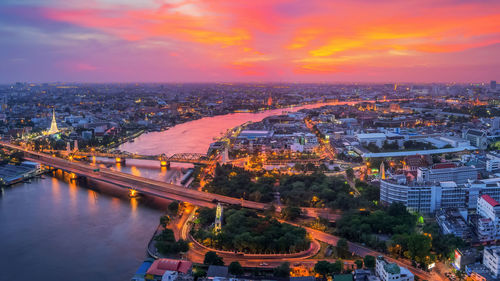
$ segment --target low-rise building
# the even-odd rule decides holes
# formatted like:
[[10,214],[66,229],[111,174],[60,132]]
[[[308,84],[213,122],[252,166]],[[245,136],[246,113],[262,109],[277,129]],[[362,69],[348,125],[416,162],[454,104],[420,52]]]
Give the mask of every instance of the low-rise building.
[[378,147],[382,147],[383,144],[386,139],[386,135],[383,133],[368,133],[366,134],[356,134],[356,137],[360,144],[365,145],[372,143],[378,146]]
[[414,276],[407,268],[401,267],[394,263],[389,263],[381,256],[379,256],[376,261],[376,275],[383,281],[414,281]]
[[479,261],[480,257],[480,255],[477,250],[477,249],[473,248],[469,248],[467,249],[455,249],[454,254],[454,259],[453,266],[458,270],[464,270],[467,265],[473,264]]
[[451,136],[440,136],[439,139],[446,142],[452,146],[453,147],[460,147],[469,146],[471,145],[470,141],[462,138]]
[[478,173],[476,168],[469,166],[458,166],[453,163],[440,163],[435,165],[431,168],[421,167],[417,169],[417,182],[432,182],[453,181],[459,184],[465,183],[470,179],[474,180],[477,179],[477,175]]
[[207,272],[207,278],[210,280],[220,281],[225,280],[228,278],[228,267],[226,266],[224,266],[210,265]]
[[451,234],[455,236],[459,237],[465,240],[470,238],[471,234],[470,228],[467,222],[467,209],[463,208],[445,208],[447,209],[442,209],[436,212],[436,221],[439,226],[442,233],[446,235],[447,234]]
[[244,130],[239,133],[238,138],[242,138],[246,139],[251,140],[262,138],[267,138],[271,136],[272,136],[272,132],[265,130]]
[[463,138],[470,141],[471,145],[476,147],[480,149],[486,149],[487,147],[487,136],[485,132],[480,130],[472,129],[470,129],[463,132]]
[[146,273],[146,280],[161,281],[192,280],[192,275],[190,274],[192,266],[192,262],[184,260],[164,259],[156,259],[149,268]]
[[465,271],[467,275],[472,279],[470,280],[479,281],[498,281],[498,279],[493,276],[492,276],[490,272],[486,266],[480,263],[476,263],[474,264],[466,265],[465,267]]
[[134,275],[131,280],[132,281],[145,281],[145,279],[147,271],[151,266],[153,262],[154,261],[147,260],[143,262]]

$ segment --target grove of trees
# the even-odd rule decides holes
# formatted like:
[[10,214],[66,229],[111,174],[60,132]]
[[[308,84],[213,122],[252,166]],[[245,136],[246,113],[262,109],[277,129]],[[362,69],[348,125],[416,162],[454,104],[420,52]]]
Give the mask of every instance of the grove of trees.
[[168,255],[169,254],[177,254],[180,252],[186,252],[189,250],[189,246],[187,242],[181,239],[176,242],[174,234],[171,229],[165,229],[153,239],[157,240],[156,241],[155,245],[158,251],[162,254]]
[[415,215],[409,213],[404,205],[396,203],[385,209],[377,210],[371,213],[365,212],[350,212],[343,215],[341,219],[337,221],[337,227],[336,231],[338,235],[352,241],[365,243],[370,247],[381,250],[385,250],[386,248],[385,242],[380,240],[377,235],[378,234],[392,235],[397,234],[408,234],[413,233],[416,224],[417,218]]
[[193,237],[207,246],[229,251],[233,251],[249,253],[286,253],[302,251],[307,249],[310,245],[310,241],[306,234],[305,229],[280,222],[273,218],[259,216],[254,211],[246,209],[231,208],[224,211],[222,230],[220,233],[214,233],[212,227],[215,209],[201,208],[198,215],[198,219],[196,224],[192,231]]
[[215,170],[215,174],[213,178],[204,188],[208,192],[260,202],[272,202],[274,199],[274,192],[279,191],[282,202],[288,206],[317,207],[327,207],[346,210],[352,208],[356,208],[361,202],[355,198],[350,193],[350,188],[343,178],[339,177],[328,177],[321,173],[314,173],[310,175],[301,174],[297,175],[288,175],[268,176],[229,165],[218,165]]

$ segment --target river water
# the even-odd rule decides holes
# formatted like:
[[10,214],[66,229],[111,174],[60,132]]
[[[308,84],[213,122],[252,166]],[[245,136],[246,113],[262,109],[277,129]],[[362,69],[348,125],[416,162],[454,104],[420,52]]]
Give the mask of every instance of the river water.
[[[146,247],[168,202],[160,199],[149,198],[129,199],[125,192],[93,183],[76,183],[69,180],[67,175],[58,172],[40,179],[36,179],[29,183],[24,183],[0,190],[0,280],[129,280],[146,256]],[[123,144],[119,149],[136,153],[153,155],[163,153],[170,155],[174,153],[187,152],[206,153],[210,143],[229,129],[249,121],[255,122],[272,115],[280,114],[284,111],[294,111],[304,108],[318,107],[327,104],[315,104],[294,108],[273,110],[256,113],[239,113],[205,118],[178,125],[166,131],[144,134],[131,143]],[[180,177],[182,167],[177,166],[170,169],[160,169],[154,161],[131,160],[125,166],[113,165],[115,169],[137,175],[164,181],[174,181]]]
[[135,139],[135,141],[122,144],[119,148],[120,150],[143,155],[156,155],[164,153],[168,155],[185,152],[194,153],[206,153],[210,144],[216,139],[220,137],[229,129],[233,128],[249,121],[253,122],[257,122],[269,116],[282,114],[284,112],[294,112],[303,109],[317,108],[326,105],[355,104],[354,100],[349,102],[340,102],[318,103],[307,105],[280,109],[268,110],[256,113],[236,113],[203,118],[189,122],[177,125],[165,131],[144,134]]
[[78,184],[70,180],[60,172],[54,177],[46,175],[44,179],[34,179],[31,184],[25,183],[3,189],[0,198],[0,280],[129,280],[146,256],[146,245],[157,227],[164,203],[151,200],[128,198],[127,194],[102,187],[97,190],[89,189],[97,186],[93,184]]

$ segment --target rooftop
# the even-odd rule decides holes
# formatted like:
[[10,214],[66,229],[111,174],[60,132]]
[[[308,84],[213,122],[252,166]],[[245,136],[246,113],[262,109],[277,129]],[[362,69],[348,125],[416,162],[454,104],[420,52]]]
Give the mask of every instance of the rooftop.
[[190,270],[192,266],[192,262],[183,260],[163,259],[159,259],[154,261],[150,268],[147,270],[147,274],[158,275],[156,276],[161,276],[167,271],[173,271],[180,272],[185,274],[186,273]]
[[363,134],[356,134],[356,137],[361,139],[362,138],[386,138],[386,135],[383,133],[367,133]]
[[401,271],[399,266],[397,264],[393,263],[386,263],[384,266],[384,270],[389,273],[392,274],[400,274]]
[[224,266],[222,266],[210,265],[207,272],[207,277],[224,277],[224,278],[228,276],[228,267]]
[[438,154],[458,152],[467,150],[472,151],[477,150],[477,148],[473,146],[464,146],[462,147],[449,148],[435,149],[424,150],[412,151],[400,151],[392,152],[370,153],[365,153],[361,156],[364,158],[368,158],[389,157],[400,157],[414,155],[423,155]]
[[500,206],[500,203],[499,203],[494,199],[488,195],[486,194],[484,195],[482,195],[481,198],[487,202],[489,204],[494,207],[499,206]]

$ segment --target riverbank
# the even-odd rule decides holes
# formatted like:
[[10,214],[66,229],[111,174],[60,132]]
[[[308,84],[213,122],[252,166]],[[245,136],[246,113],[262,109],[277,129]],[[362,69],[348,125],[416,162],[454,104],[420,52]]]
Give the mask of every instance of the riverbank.
[[357,100],[353,101],[341,101],[306,104],[299,106],[286,107],[254,113],[234,113],[205,117],[192,121],[179,124],[172,127],[167,130],[159,132],[152,132],[143,134],[134,140],[134,142],[127,142],[118,147],[119,150],[142,155],[151,155],[164,154],[169,155],[188,152],[193,153],[206,153],[211,143],[218,139],[225,134],[227,130],[241,125],[247,122],[257,122],[267,117],[275,115],[283,114],[283,111],[294,112],[303,109],[308,109],[331,105],[351,105],[363,102],[376,102],[374,101]]
[[18,165],[7,164],[0,166],[0,186],[10,186],[21,182],[30,180],[33,178],[40,176],[45,173],[49,171],[49,169],[44,168],[38,163],[27,161],[25,161]]
[[[108,188],[97,182],[78,180],[71,180],[69,173],[55,172],[49,176],[33,178],[30,184],[21,182],[10,188],[3,188],[0,197],[0,238],[0,263],[7,266],[2,267],[1,279],[22,281],[35,280],[65,280],[69,278],[76,281],[97,280],[121,281],[130,279],[138,265],[147,257],[145,247],[156,227],[165,207],[169,203],[153,198],[129,198],[127,191],[122,191],[115,188]],[[30,270],[25,270],[28,263]]]
[[107,148],[108,150],[117,148],[124,144],[128,142],[134,142],[136,138],[140,137],[142,134],[146,134],[156,132],[163,132],[168,130],[176,126],[186,123],[192,122],[200,119],[227,115],[241,113],[252,113],[254,114],[264,112],[271,110],[287,109],[309,105],[314,104],[321,103],[319,102],[314,103],[306,103],[294,104],[286,106],[281,107],[269,108],[260,108],[256,110],[235,110],[231,112],[223,112],[215,114],[203,116],[197,116],[191,119],[178,120],[182,122],[175,123],[173,126],[166,126],[159,129],[158,128],[152,129],[140,130],[128,136],[125,136],[122,141],[116,142],[112,145]]

